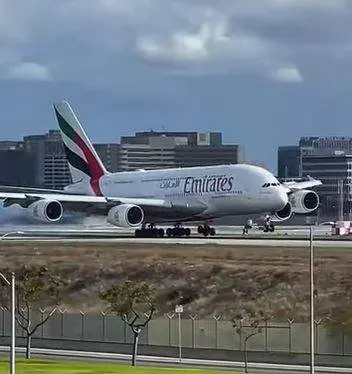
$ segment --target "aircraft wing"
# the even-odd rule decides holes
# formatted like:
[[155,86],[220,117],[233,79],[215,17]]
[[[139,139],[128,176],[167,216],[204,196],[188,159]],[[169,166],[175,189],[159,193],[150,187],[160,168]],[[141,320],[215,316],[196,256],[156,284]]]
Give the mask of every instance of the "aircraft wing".
[[0,195],[2,192],[29,193],[47,193],[66,194],[67,192],[63,190],[47,189],[31,187],[22,187],[14,186],[0,185]]
[[113,206],[123,204],[134,204],[146,209],[151,210],[155,209],[160,210],[179,209],[188,211],[193,214],[202,212],[207,207],[197,204],[193,206],[185,202],[176,203],[163,199],[147,198],[113,197],[109,197],[82,195],[60,194],[31,193],[13,192],[0,192],[0,200],[4,200],[4,208],[14,204],[18,204],[25,208],[31,204],[39,200],[55,200],[60,202],[67,209],[79,212],[92,211],[96,211],[97,210],[105,212]]
[[282,186],[287,188],[287,192],[291,192],[304,189],[311,188],[317,186],[322,185],[322,182],[319,180],[315,179],[310,176],[308,176],[308,180],[307,181],[297,182],[294,181],[290,182],[286,182],[282,183]]

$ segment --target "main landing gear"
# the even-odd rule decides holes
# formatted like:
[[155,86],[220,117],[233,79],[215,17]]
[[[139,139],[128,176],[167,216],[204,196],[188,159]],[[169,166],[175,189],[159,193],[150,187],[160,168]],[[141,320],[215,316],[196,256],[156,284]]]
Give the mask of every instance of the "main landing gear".
[[165,234],[164,229],[157,229],[154,224],[149,224],[147,228],[146,229],[146,225],[142,225],[141,229],[139,229],[135,230],[135,237],[144,238],[158,238],[164,237]]
[[[164,229],[159,229],[153,224],[146,225],[146,224],[142,225],[141,229],[135,229],[135,237],[142,238],[161,238],[165,236],[170,237],[190,237],[191,233],[191,229],[182,227],[178,222],[174,227],[168,228],[164,232]],[[198,225],[198,233],[206,237],[209,236],[215,236],[216,232],[214,227],[210,227],[208,224]]]
[[180,237],[185,236],[189,237],[191,233],[191,230],[188,228],[183,228],[180,224],[176,224],[174,228],[168,228],[166,231],[166,235],[169,237]]
[[199,234],[203,234],[205,237],[209,235],[211,236],[215,236],[216,233],[215,228],[208,226],[210,225],[204,224],[203,226],[201,225],[198,226],[198,232]]
[[[135,230],[135,237],[144,238],[160,238],[164,237],[165,233],[164,229],[157,229],[154,224],[149,224],[147,228],[145,224],[139,229]],[[178,224],[174,226],[176,227],[171,228],[167,228],[166,233],[167,237],[181,237],[185,236],[189,237],[192,231],[188,228],[184,228],[179,224]]]

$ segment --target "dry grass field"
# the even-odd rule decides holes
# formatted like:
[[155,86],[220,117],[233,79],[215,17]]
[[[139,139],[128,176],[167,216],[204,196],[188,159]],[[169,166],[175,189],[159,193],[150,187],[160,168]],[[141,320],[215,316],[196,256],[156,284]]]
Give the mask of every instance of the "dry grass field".
[[[154,284],[158,291],[159,313],[170,311],[179,300],[179,294],[183,295],[187,310],[203,318],[219,312],[225,317],[231,317],[235,314],[261,310],[278,321],[290,318],[302,321],[307,320],[309,308],[309,296],[308,292],[309,278],[308,268],[309,254],[307,248],[278,248],[196,245],[103,244],[61,243],[39,242],[32,243],[5,241],[0,244],[0,271],[14,270],[23,264],[44,264],[71,282],[64,301],[68,310],[100,311],[102,307],[98,295],[105,287],[125,279],[142,280]],[[337,315],[352,310],[352,250],[342,249],[316,249],[315,277],[317,294],[316,301],[318,316]]]

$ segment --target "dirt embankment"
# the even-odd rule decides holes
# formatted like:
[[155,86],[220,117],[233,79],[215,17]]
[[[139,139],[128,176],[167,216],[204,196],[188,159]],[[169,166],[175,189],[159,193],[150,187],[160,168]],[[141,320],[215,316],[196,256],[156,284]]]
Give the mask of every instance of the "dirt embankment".
[[[203,318],[217,313],[229,318],[239,313],[262,310],[265,314],[278,321],[293,317],[297,320],[307,320],[309,311],[309,296],[308,249],[301,249],[246,247],[169,245],[105,244],[97,244],[17,243],[8,241],[0,244],[0,271],[15,270],[23,264],[44,264],[71,282],[65,298],[66,305],[70,310],[101,311],[103,307],[97,294],[110,285],[125,279],[149,281],[158,289],[159,313],[171,311],[182,294],[187,310]],[[317,295],[316,299],[317,317],[334,314],[351,309],[352,291],[352,250],[332,249],[316,249],[315,275]]]

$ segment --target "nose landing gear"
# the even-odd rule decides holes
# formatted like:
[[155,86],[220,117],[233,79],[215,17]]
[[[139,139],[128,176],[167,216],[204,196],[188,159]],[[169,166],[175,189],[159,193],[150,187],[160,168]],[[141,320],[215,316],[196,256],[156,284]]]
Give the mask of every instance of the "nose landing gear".
[[265,219],[264,223],[263,232],[273,232],[275,231],[275,227],[273,222],[271,220],[270,216],[266,216]]

